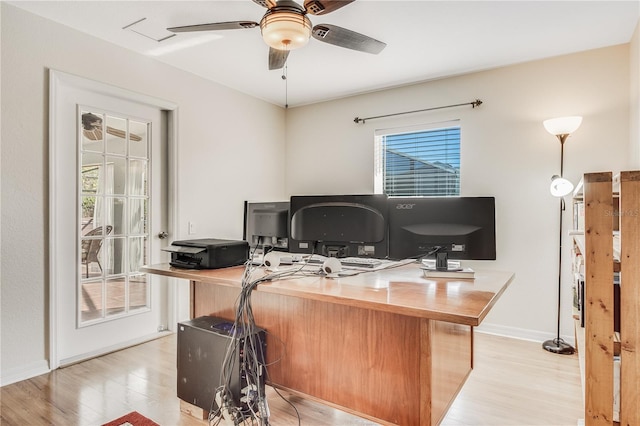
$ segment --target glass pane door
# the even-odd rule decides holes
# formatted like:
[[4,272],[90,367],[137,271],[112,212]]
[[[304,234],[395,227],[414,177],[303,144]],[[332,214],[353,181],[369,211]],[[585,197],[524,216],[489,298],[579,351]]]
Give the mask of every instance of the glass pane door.
[[148,177],[150,133],[150,122],[100,111],[84,109],[80,111],[81,132],[79,154],[80,158],[79,228],[78,297],[78,323],[80,327],[150,310],[150,289],[148,275],[139,272],[140,267],[147,262],[149,235],[148,223],[149,185]]

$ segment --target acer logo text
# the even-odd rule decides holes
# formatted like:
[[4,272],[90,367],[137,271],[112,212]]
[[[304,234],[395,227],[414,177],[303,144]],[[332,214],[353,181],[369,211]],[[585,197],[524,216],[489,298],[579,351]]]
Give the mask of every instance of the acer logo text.
[[411,209],[416,205],[414,204],[397,204],[396,207],[396,209]]

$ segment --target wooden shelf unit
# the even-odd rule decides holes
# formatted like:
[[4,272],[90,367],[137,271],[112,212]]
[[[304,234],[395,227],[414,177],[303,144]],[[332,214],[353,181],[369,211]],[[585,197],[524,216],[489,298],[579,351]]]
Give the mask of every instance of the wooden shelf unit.
[[[625,171],[613,178],[612,172],[588,173],[584,175],[579,195],[574,194],[574,200],[584,203],[584,233],[575,232],[574,239],[576,251],[582,254],[584,259],[584,298],[582,306],[585,317],[584,333],[577,329],[576,340],[584,339],[584,376],[585,425],[640,425],[640,330],[640,171]],[[614,304],[613,273],[620,271],[620,305]],[[620,309],[620,334],[614,332],[615,309]],[[615,362],[619,354],[619,379],[614,380]],[[614,399],[619,411],[614,413]],[[576,320],[576,327],[580,328],[580,322]],[[583,349],[579,341],[578,348]]]

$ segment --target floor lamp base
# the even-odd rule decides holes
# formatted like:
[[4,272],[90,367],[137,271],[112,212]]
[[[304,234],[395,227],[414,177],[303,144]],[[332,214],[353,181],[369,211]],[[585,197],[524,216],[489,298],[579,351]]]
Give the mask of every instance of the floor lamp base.
[[569,355],[575,353],[575,349],[570,345],[566,343],[560,338],[549,340],[543,342],[542,347],[546,350],[553,353],[560,354]]

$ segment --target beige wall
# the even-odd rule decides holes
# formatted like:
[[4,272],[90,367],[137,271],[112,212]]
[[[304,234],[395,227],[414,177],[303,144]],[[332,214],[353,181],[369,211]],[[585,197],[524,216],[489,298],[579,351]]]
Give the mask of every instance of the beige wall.
[[[244,199],[282,198],[284,185],[284,109],[208,81],[122,48],[104,42],[28,13],[2,2],[1,52],[2,58],[1,227],[1,373],[3,384],[13,377],[26,377],[46,370],[48,354],[48,189],[48,69],[52,68],[167,100],[178,105],[178,215],[180,230],[170,238],[242,238],[243,204]],[[190,220],[196,223],[197,235],[187,236],[187,224]]]
[[[495,196],[497,211],[497,260],[493,262],[475,262],[476,267],[505,269],[516,272],[516,279],[486,319],[484,329],[542,341],[555,335],[557,300],[558,218],[559,201],[551,196],[548,189],[551,176],[559,172],[560,146],[558,139],[546,132],[542,124],[543,119],[569,115],[583,115],[584,122],[565,144],[565,176],[577,182],[583,172],[620,169],[627,166],[629,131],[629,46],[621,45],[596,50],[378,92],[330,102],[290,109],[287,114],[287,192],[291,194],[344,192],[365,193],[373,191],[373,135],[375,130],[455,119],[461,119],[462,142],[461,189],[465,196]],[[353,123],[354,116],[365,117],[473,101],[477,97],[485,103],[478,108],[464,107],[367,121],[364,125]],[[571,289],[569,281],[569,245],[565,243],[562,334],[571,340],[573,336],[570,307]],[[570,221],[571,215],[568,210],[565,214],[565,224]]]

